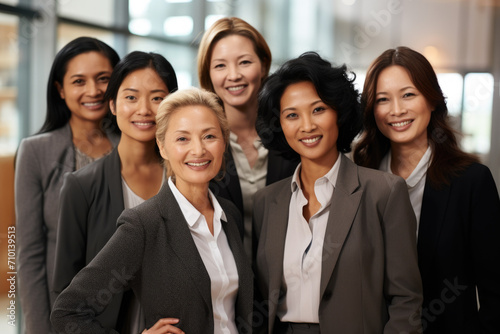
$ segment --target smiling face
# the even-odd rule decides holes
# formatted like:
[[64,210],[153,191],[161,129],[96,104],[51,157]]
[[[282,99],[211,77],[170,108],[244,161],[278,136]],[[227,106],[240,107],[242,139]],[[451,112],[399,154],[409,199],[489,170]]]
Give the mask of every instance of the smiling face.
[[319,165],[331,168],[338,158],[337,141],[338,137],[337,112],[321,100],[314,86],[311,82],[305,81],[289,85],[285,90],[280,101],[280,122],[283,132],[288,143],[293,150],[299,154],[303,163],[309,161]]
[[250,39],[239,35],[230,35],[218,41],[214,46],[212,52],[210,66],[210,77],[216,94],[222,99],[225,109],[229,107],[240,109],[249,106],[256,106],[258,93],[264,73],[264,69],[260,60],[254,49],[254,45]]
[[56,86],[59,92],[60,96],[65,102],[71,112],[71,116],[72,120],[79,119],[83,121],[99,122],[106,114],[107,110],[107,106],[104,102],[103,98],[113,69],[107,57],[101,53],[92,51],[78,55],[73,58],[67,63],[67,67],[62,84],[56,81]]
[[162,157],[169,162],[169,167],[175,176],[177,188],[183,193],[183,188],[192,185],[203,185],[208,186],[208,182],[216,176],[220,171],[225,150],[225,143],[222,131],[217,117],[213,110],[205,106],[197,105],[191,105],[180,108],[173,112],[169,119],[164,141],[158,143]]
[[427,128],[430,121],[432,110],[433,109],[421,92],[416,88],[406,70],[400,66],[390,66],[382,71],[378,77],[377,84],[374,111],[374,115],[377,126],[384,136],[385,136],[391,141],[391,145],[409,145],[413,147],[427,147],[428,143],[427,136]]
[[153,69],[149,68],[143,68],[135,71],[126,76],[119,88],[115,102],[111,101],[110,105],[112,112],[116,115],[118,125],[122,133],[121,137],[121,141],[133,140],[143,142],[149,142],[155,139],[156,124],[155,119],[156,113],[159,105],[168,93],[168,88],[163,81]]

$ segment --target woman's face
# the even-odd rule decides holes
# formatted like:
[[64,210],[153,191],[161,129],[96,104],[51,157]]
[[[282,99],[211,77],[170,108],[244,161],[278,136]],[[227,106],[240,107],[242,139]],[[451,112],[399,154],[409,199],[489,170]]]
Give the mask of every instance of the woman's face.
[[424,96],[414,85],[406,69],[400,66],[390,66],[382,71],[379,75],[377,83],[374,111],[374,115],[377,126],[384,136],[390,140],[392,145],[407,145],[423,147],[427,147],[427,128],[431,117],[432,107]]
[[338,157],[337,142],[338,137],[337,112],[321,100],[317,93],[315,86],[310,82],[304,81],[289,85],[285,90],[280,101],[280,123],[286,139],[291,148],[301,156],[302,163],[308,160],[323,166],[333,166]]
[[214,46],[212,52],[210,66],[210,76],[215,92],[222,100],[226,109],[229,106],[236,108],[243,108],[248,105],[252,106],[257,103],[257,97],[261,84],[262,79],[265,74],[261,61],[255,52],[253,42],[249,39],[239,35],[230,35],[218,41]]
[[56,82],[56,86],[59,92],[60,96],[65,102],[71,112],[71,117],[80,119],[84,121],[98,122],[106,115],[108,108],[103,98],[113,69],[110,62],[106,56],[98,52],[92,51],[75,56],[67,63],[67,67],[62,84]]
[[155,139],[156,126],[155,117],[159,105],[169,92],[168,88],[156,72],[150,68],[144,68],[132,72],[125,77],[119,88],[115,102],[111,101],[110,106],[113,113],[117,118],[117,123],[122,133],[121,140],[126,140],[130,139],[142,142],[149,142]]
[[170,117],[166,131],[164,141],[158,143],[162,157],[169,162],[171,170],[176,177],[176,186],[182,192],[181,188],[185,186],[202,184],[207,185],[209,181],[217,175],[221,168],[223,157],[225,150],[225,143],[222,131],[217,116],[210,108],[200,105],[193,105],[180,108],[174,112]]

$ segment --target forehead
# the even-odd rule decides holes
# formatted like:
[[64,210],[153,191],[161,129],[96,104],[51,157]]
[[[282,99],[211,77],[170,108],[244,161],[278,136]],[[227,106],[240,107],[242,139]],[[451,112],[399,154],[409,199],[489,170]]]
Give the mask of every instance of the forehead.
[[221,128],[217,117],[214,111],[209,107],[202,105],[190,105],[181,107],[171,113],[169,118],[167,132],[172,132],[181,130],[189,132],[212,127]]
[[390,89],[394,88],[395,89],[400,88],[404,86],[413,86],[413,82],[407,70],[403,67],[396,65],[388,67],[381,71],[378,77],[377,82],[377,91],[381,89]]
[[244,54],[250,54],[256,56],[255,47],[254,43],[247,37],[240,35],[236,34],[232,34],[222,38],[215,43],[212,50],[212,59],[231,55],[236,56]]
[[104,71],[112,71],[112,67],[110,62],[108,58],[103,54],[99,52],[95,51],[91,51],[84,53],[80,54],[72,58],[67,62],[65,75],[67,75],[97,73]]

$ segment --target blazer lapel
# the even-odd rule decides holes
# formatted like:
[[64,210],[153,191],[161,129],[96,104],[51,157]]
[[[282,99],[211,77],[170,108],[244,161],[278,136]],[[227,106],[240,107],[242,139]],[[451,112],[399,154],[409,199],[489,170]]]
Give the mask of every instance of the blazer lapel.
[[108,183],[108,193],[111,200],[109,201],[110,205],[109,210],[112,216],[118,217],[124,209],[123,191],[122,187],[121,168],[121,163],[117,148],[115,147],[111,153],[105,158],[104,165],[104,171],[106,179]]
[[[270,203],[269,216],[267,219],[267,234],[265,248],[266,259],[269,278],[269,296],[270,300],[269,311],[269,319],[274,319],[276,312],[276,303],[278,303],[277,297],[281,296],[281,284],[283,273],[283,263],[285,243],[288,223],[290,201],[292,195],[290,187],[290,183],[284,183],[283,187],[277,194],[272,203]],[[274,293],[280,290],[279,294]]]
[[186,268],[192,281],[197,288],[206,304],[212,311],[211,296],[211,283],[209,275],[206,269],[192,237],[187,223],[177,202],[169,186],[168,182],[165,182],[157,197],[159,210],[164,220],[167,232],[167,243]]
[[357,166],[346,157],[341,154],[341,162],[339,171],[330,209],[327,228],[324,241],[322,257],[323,262],[320,287],[320,295],[323,296],[331,277],[347,235],[351,227],[357,212],[363,192],[362,190],[356,191],[359,187]]
[[421,213],[420,217],[417,247],[419,262],[419,266],[422,272],[423,271],[427,270],[420,265],[423,263],[433,263],[427,259],[432,258],[436,250],[445,218],[446,211],[451,189],[448,185],[439,190],[433,189],[428,180],[426,182],[423,196]]

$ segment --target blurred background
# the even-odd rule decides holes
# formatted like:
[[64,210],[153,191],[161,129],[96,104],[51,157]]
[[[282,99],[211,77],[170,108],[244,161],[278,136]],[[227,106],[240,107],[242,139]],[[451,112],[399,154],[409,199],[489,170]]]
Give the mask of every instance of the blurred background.
[[45,117],[46,107],[45,99],[47,79],[52,61],[56,53],[64,44],[79,36],[93,36],[111,45],[122,56],[133,50],[160,52],[172,63],[178,75],[180,88],[197,85],[196,57],[198,42],[204,30],[221,16],[238,16],[255,26],[266,38],[273,53],[273,65],[271,72],[288,59],[307,51],[316,51],[336,64],[346,63],[356,74],[358,87],[361,91],[366,70],[372,60],[385,50],[400,45],[409,46],[424,54],[434,66],[446,96],[455,127],[462,133],[461,144],[466,151],[476,153],[492,171],[498,185],[500,181],[500,132],[493,130],[500,128],[500,0],[84,0],[0,0],[0,276],[0,297],[8,296],[7,280],[3,278],[7,271],[7,227],[15,224],[13,197],[13,157],[21,139],[38,131]]

